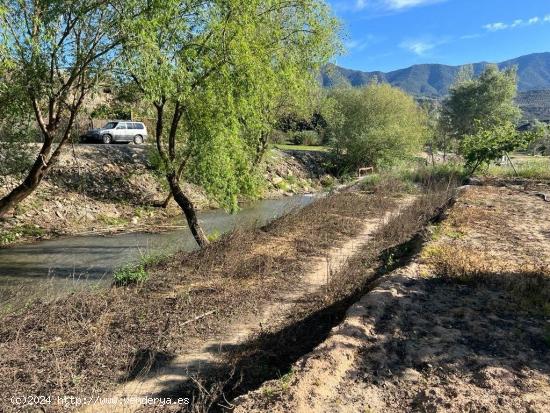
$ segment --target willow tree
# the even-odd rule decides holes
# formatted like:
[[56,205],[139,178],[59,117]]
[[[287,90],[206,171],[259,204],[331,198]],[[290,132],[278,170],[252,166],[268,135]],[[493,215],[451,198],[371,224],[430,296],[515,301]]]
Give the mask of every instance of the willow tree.
[[13,68],[9,75],[4,77],[5,87],[20,94],[20,98],[30,107],[41,138],[41,146],[22,182],[0,200],[0,217],[32,193],[46,175],[55,165],[65,145],[71,138],[72,128],[83,103],[114,58],[116,49],[120,41],[120,34],[116,25],[117,8],[108,0],[4,0],[0,6],[0,64]]
[[336,44],[335,35],[336,22],[326,4],[319,0],[162,0],[136,0],[135,8],[144,10],[142,17],[126,19],[121,24],[130,37],[124,48],[124,67],[156,109],[156,146],[165,178],[177,204],[181,207],[198,245],[203,247],[209,243],[199,224],[194,206],[181,184],[185,181],[199,184],[228,211],[236,210],[238,196],[242,194],[254,195],[258,187],[258,175],[254,165],[263,147],[262,138],[270,127],[271,113],[284,94],[299,93],[309,82],[314,81],[316,71],[332,54]]

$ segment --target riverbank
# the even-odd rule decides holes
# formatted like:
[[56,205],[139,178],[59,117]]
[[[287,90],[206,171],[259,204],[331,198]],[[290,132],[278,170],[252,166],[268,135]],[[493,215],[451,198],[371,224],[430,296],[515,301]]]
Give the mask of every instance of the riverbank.
[[[143,145],[76,145],[64,152],[57,167],[53,169],[35,193],[18,205],[12,213],[0,221],[0,247],[68,235],[110,234],[119,232],[160,231],[169,229],[166,223],[181,215],[181,211],[172,200],[165,209],[160,207],[168,195],[167,189],[162,186],[162,179],[158,179],[148,160],[148,147]],[[333,185],[337,181],[326,173],[323,164],[324,155],[316,153],[288,153],[274,149],[269,151],[262,167],[266,185],[260,198],[268,199],[320,191]],[[201,188],[189,183],[183,186],[199,211],[219,207]],[[0,196],[9,189],[0,189]]]
[[[253,317],[263,308],[299,286],[314,260],[359,235],[366,220],[383,220],[384,215],[402,202],[404,195],[380,190],[345,192],[322,199],[261,229],[231,233],[204,250],[193,253],[182,253],[149,268],[150,278],[144,283],[134,287],[75,293],[60,300],[33,303],[21,312],[4,317],[0,327],[0,385],[4,390],[5,410],[16,410],[8,401],[11,396],[32,390],[38,395],[69,395],[90,397],[108,394],[122,382],[134,379],[211,340],[215,340],[231,323]],[[375,262],[381,251],[406,239],[419,229],[442,200],[434,196],[431,202],[417,203],[383,227],[373,236],[376,241],[372,258]],[[333,305],[363,285],[369,274],[365,273],[355,279],[334,279],[334,288],[319,291],[292,306],[290,313],[299,318]],[[261,363],[262,371],[244,369],[248,381],[272,377],[280,367],[278,358],[272,365]],[[54,406],[58,410],[72,410],[75,406]],[[291,324],[297,319],[282,319],[283,324]],[[278,320],[269,320],[269,326],[278,324]],[[291,351],[303,351],[290,346],[284,346]]]

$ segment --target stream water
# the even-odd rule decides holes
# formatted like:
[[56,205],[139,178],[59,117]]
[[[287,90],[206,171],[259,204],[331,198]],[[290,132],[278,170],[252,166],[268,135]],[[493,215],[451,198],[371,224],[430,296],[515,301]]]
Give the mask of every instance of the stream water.
[[[126,264],[137,262],[144,253],[159,253],[168,254],[180,250],[190,251],[196,248],[196,244],[189,230],[185,228],[159,233],[130,233],[105,236],[80,236],[66,237],[9,248],[0,249],[0,304],[8,302],[27,300],[35,296],[60,292],[92,285],[109,285],[114,269]],[[273,200],[262,200],[243,207],[237,214],[228,214],[222,210],[207,211],[200,214],[200,221],[207,233],[217,232],[222,233],[238,228],[249,228],[262,225],[294,209],[302,207],[312,202],[316,197],[309,195],[298,195],[291,197]],[[184,216],[174,219],[170,224],[184,226]]]

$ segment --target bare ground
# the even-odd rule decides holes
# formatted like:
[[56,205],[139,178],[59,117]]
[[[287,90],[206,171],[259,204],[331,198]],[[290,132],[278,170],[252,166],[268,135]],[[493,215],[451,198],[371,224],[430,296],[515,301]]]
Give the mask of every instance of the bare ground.
[[[381,278],[376,287],[350,308],[344,321],[332,331],[330,337],[313,351],[295,363],[289,373],[277,380],[269,381],[257,390],[237,399],[235,411],[308,412],[550,412],[550,231],[550,206],[522,186],[467,188],[444,222],[434,227],[427,243],[412,263]],[[357,271],[353,262],[348,271]]]

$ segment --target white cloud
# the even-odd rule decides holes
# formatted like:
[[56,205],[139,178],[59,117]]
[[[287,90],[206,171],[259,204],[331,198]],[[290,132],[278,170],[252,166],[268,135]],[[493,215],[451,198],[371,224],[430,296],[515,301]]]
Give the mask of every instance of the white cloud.
[[345,47],[350,51],[354,50],[355,51],[363,51],[369,46],[376,43],[380,42],[381,40],[380,38],[371,34],[369,34],[364,37],[357,39],[351,39],[345,42]]
[[337,8],[341,10],[356,11],[367,9],[375,9],[382,10],[399,11],[404,9],[428,5],[448,1],[446,0],[354,0],[352,4],[344,2],[337,3]]
[[467,40],[476,39],[482,37],[482,35],[480,34],[467,34],[469,35],[464,35],[460,36],[460,39],[463,40]]
[[396,10],[426,5],[436,3],[442,0],[385,0],[386,6],[390,9]]
[[508,28],[509,27],[507,24],[500,22],[496,22],[498,23],[494,23],[488,24],[482,27],[489,31],[495,31],[504,30]]
[[437,45],[436,43],[427,41],[419,40],[404,40],[400,45],[400,47],[404,48],[417,55],[422,56],[427,52],[435,48]]
[[524,24],[524,21],[522,19],[518,19],[514,21],[510,26],[512,28],[514,28],[520,26]]
[[484,25],[483,28],[489,31],[494,32],[502,30],[510,29],[514,29],[519,27],[523,27],[535,25],[543,23],[550,23],[550,15],[547,15],[543,17],[536,16],[531,18],[527,20],[519,19],[514,20],[512,23],[497,22]]

